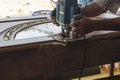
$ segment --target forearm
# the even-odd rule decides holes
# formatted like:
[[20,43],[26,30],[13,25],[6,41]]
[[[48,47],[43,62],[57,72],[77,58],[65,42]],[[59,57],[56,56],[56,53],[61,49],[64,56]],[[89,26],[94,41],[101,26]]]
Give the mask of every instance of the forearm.
[[89,17],[98,16],[98,15],[103,13],[107,11],[101,7],[97,4],[93,2],[89,4],[88,5],[84,11],[84,8],[81,9],[82,12],[83,10],[83,15]]
[[96,25],[93,25],[94,27],[93,26],[94,30],[109,30],[120,31],[120,17],[116,18],[106,19],[102,19],[94,20],[94,24]]

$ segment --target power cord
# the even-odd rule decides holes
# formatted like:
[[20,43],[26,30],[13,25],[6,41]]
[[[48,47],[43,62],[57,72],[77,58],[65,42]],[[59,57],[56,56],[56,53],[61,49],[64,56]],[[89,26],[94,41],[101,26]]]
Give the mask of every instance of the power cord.
[[52,0],[50,0],[51,6],[52,4],[53,10],[55,8],[53,4],[54,2],[56,5],[56,2]]
[[[79,79],[80,80],[83,72],[84,66],[85,68],[86,56],[86,37],[84,35],[83,40],[83,66],[82,64],[81,69]],[[84,0],[86,4],[82,12],[81,13],[81,17],[82,17],[86,9],[87,5],[87,0]],[[58,3],[52,0],[50,0],[50,2],[53,8],[55,8],[53,4],[53,3],[56,4]],[[59,3],[59,0],[58,1]]]
[[83,36],[83,61],[80,72],[79,79],[80,80],[83,73],[83,70],[85,66],[86,58],[86,45],[87,47],[86,42],[86,38],[87,37]]
[[50,2],[54,10],[55,6],[54,7],[53,2],[55,4],[59,3],[60,0],[58,0],[56,3],[54,0],[50,0]]
[[[79,78],[79,80],[81,80],[81,77],[83,73],[83,70],[85,66],[86,58],[86,38],[84,34],[83,39],[83,63],[81,67]],[[87,5],[87,0],[84,0],[84,1],[86,4],[82,12],[81,13],[81,19],[86,9]]]

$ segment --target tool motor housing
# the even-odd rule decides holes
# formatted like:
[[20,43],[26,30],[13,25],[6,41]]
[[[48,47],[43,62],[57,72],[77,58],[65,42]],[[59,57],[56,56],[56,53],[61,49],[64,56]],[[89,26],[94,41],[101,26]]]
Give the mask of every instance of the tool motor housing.
[[74,35],[71,30],[71,26],[70,25],[71,21],[76,20],[72,17],[75,16],[73,15],[80,14],[80,7],[78,3],[78,0],[58,0],[56,4],[56,9],[54,9],[53,13],[52,11],[52,16],[55,16],[56,17],[56,21],[60,24],[61,28],[61,33],[57,35],[54,36],[54,39],[58,41],[65,42],[67,42],[71,40],[72,38],[73,40],[73,35]]
[[77,14],[81,13],[80,12],[80,7],[78,5],[78,0],[59,0],[56,5],[56,20],[59,24],[64,25],[69,25],[71,21],[72,20],[74,15]]

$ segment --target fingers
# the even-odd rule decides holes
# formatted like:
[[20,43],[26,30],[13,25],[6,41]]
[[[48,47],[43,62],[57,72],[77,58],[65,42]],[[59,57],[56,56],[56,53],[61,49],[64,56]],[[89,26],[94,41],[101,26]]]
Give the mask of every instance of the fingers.
[[87,28],[85,24],[87,22],[83,19],[82,19],[75,21],[71,22],[70,26],[72,27],[72,31],[81,36],[84,36],[85,35],[87,31],[86,32],[87,29],[85,28]]
[[80,27],[75,28],[71,29],[77,34],[81,36],[81,37],[85,35],[85,34],[84,30]]
[[73,29],[73,27],[78,27],[80,23],[79,19],[78,21],[74,21],[70,23],[70,25]]
[[80,34],[81,36],[85,36],[84,35],[93,31],[93,27],[92,24],[93,26],[93,21],[91,19],[84,17],[79,20],[71,22],[70,26],[72,27],[72,30],[78,34]]
[[77,20],[81,18],[81,15],[79,14],[77,14],[72,17],[76,19],[77,19]]

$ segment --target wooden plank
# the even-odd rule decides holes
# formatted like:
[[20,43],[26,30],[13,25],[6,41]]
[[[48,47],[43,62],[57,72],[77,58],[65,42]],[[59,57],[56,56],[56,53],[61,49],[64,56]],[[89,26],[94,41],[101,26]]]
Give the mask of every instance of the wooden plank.
[[[66,44],[54,41],[46,42],[42,44],[38,42],[34,42],[30,45],[29,45],[30,43],[18,45],[13,45],[15,46],[9,49],[10,45],[7,49],[7,46],[0,48],[2,50],[4,47],[4,51],[0,52],[0,65],[1,63],[0,70],[0,75],[1,73],[0,79],[2,80],[6,80],[26,79],[30,79],[42,76],[42,77],[46,76],[65,75],[68,77],[72,77],[70,75],[72,74],[79,76],[79,73],[75,73],[79,71],[80,73],[84,60],[83,55],[84,57],[84,40],[81,40],[78,44],[66,45]],[[90,38],[86,40],[86,53],[85,64],[84,68],[86,68],[96,66],[103,64],[117,62],[120,60],[120,37],[109,37],[111,38],[95,39],[90,39]],[[28,38],[27,40],[29,40]],[[17,42],[16,44],[18,44]],[[16,50],[17,49],[19,50]],[[10,51],[7,51],[8,50]]]
[[98,79],[95,80],[119,80],[120,79],[120,75],[116,76],[104,78]]

